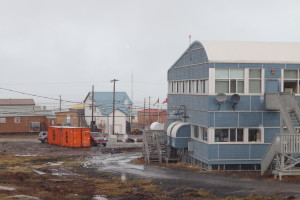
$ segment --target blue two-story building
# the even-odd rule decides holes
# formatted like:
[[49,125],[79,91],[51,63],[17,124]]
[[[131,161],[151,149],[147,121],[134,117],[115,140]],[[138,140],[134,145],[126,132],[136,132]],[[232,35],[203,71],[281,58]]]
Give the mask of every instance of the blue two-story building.
[[192,43],[168,71],[168,108],[169,116],[167,133],[168,137],[168,145],[180,152],[189,163],[199,165],[208,170],[221,169],[256,170],[260,168],[261,160],[275,135],[280,132],[281,119],[279,111],[266,110],[265,93],[288,92],[295,92],[297,99],[300,92],[300,43],[247,42],[211,42],[207,41],[201,42],[196,41]]

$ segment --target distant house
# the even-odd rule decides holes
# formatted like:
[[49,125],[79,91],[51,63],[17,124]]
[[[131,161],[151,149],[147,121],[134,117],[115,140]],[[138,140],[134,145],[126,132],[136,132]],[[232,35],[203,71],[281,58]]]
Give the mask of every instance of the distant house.
[[147,110],[142,110],[138,111],[138,123],[141,124],[150,125],[154,122],[156,122],[165,123],[167,115],[167,114],[166,110],[156,109],[145,109]]
[[37,106],[36,107],[33,99],[0,99],[0,133],[21,133],[34,132],[38,132],[42,130],[47,130],[48,126],[55,125],[55,116],[53,112],[45,109],[45,107]]
[[[94,118],[94,123],[99,131],[103,133],[114,134],[112,133],[113,115],[113,92],[94,92],[94,113],[93,111]],[[132,102],[126,92],[116,92],[115,95],[115,134],[126,134],[126,121],[129,121]],[[89,92],[84,101],[85,109],[85,118],[87,123],[91,125],[92,117],[92,94],[93,93]]]
[[84,105],[82,104],[77,104],[79,105],[75,105],[68,109],[60,111],[55,111],[56,119],[56,125],[66,126],[81,127],[86,127],[87,125],[84,118]]

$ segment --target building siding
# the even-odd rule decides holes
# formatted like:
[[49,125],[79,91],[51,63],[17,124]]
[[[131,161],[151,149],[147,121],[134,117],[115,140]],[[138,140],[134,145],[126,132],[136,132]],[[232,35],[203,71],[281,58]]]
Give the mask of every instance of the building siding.
[[[258,127],[264,129],[263,134],[264,143],[222,144],[216,144],[212,140],[210,144],[193,139],[190,140],[193,142],[193,151],[188,155],[209,165],[222,164],[259,164],[274,136],[280,132],[280,112],[272,112],[265,109],[265,98],[263,93],[262,95],[246,94],[240,95],[240,101],[233,110],[231,99],[231,95],[227,95],[227,101],[219,106],[216,101],[215,95],[200,95],[178,94],[168,94],[169,101],[168,106],[168,110],[169,114],[174,113],[178,109],[181,104],[187,107],[187,114],[189,117],[186,121],[194,125],[202,126],[212,128],[233,128],[238,127],[245,128]],[[234,63],[208,62],[205,50],[200,43],[195,43],[188,49],[168,71],[168,81],[192,80],[199,79],[205,79],[209,78],[209,68],[234,69],[240,68],[243,69],[264,69],[263,77],[264,83],[262,83],[264,87],[262,91],[266,93],[271,92],[281,92],[282,69],[300,69],[300,64],[293,64],[253,63]],[[298,101],[300,101],[300,96],[297,96]]]

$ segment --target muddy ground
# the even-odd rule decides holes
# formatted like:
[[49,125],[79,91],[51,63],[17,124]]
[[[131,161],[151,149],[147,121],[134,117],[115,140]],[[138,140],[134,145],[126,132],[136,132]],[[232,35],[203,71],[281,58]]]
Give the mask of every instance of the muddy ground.
[[300,199],[300,177],[283,177],[282,181],[274,180],[271,174],[260,176],[258,172],[206,172],[194,167],[181,164],[157,165],[146,165],[141,158],[142,143],[118,143],[110,140],[107,147],[96,147],[75,149],[39,143],[36,135],[18,134],[16,135],[0,135],[0,199],[72,199],[197,199],[285,199]]

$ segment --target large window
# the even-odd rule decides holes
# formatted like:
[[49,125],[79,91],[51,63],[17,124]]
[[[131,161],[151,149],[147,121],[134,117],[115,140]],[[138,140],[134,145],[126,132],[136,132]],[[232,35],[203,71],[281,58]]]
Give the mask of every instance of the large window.
[[297,70],[284,70],[284,92],[290,92],[299,93],[299,82],[300,84],[299,77],[299,71]]
[[249,69],[249,93],[261,93],[261,79],[262,81],[261,76],[262,78],[261,74],[261,70],[259,69]]
[[218,93],[244,93],[244,70],[242,69],[216,69],[215,76],[215,92]]
[[263,142],[263,136],[262,129],[258,128],[221,128],[219,129],[215,129],[214,138],[214,142],[227,143],[237,143],[235,142],[244,143],[252,143],[254,142],[259,143]]
[[243,129],[215,129],[215,142],[243,142],[244,140],[244,133]]
[[0,123],[6,123],[6,118],[0,118]]

